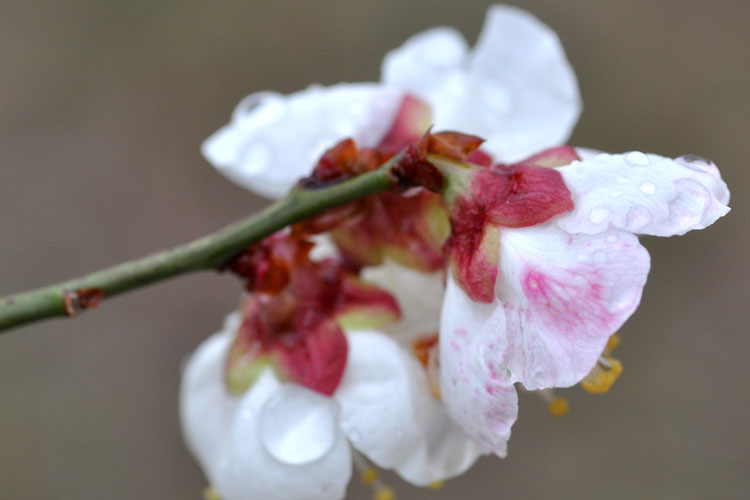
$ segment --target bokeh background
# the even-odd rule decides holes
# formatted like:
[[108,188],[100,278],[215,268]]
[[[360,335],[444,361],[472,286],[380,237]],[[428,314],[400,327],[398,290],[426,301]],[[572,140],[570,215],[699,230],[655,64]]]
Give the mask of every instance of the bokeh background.
[[[277,0],[272,2],[111,0],[39,1],[4,0],[0,6],[0,293],[9,293],[63,279],[192,239],[265,205],[216,174],[198,152],[201,141],[226,121],[237,100],[259,89],[294,91],[312,82],[377,81],[381,56],[419,30],[442,24],[457,26],[473,43],[481,25],[487,2],[381,0],[377,2]],[[750,489],[750,393],[749,389],[750,315],[748,120],[750,2],[649,1],[601,2],[518,1],[558,31],[577,73],[586,109],[570,143],[617,152],[638,149],[673,156],[691,152],[714,159],[731,188],[733,212],[713,227],[680,238],[643,240],[653,256],[653,270],[640,308],[622,330],[624,342],[616,354],[625,364],[625,373],[608,396],[590,396],[577,387],[565,392],[573,407],[568,417],[556,421],[534,396],[523,396],[507,460],[488,458],[438,492],[417,489],[393,479],[402,499],[743,498]],[[198,499],[206,481],[183,446],[178,428],[177,395],[180,361],[221,323],[223,315],[236,305],[240,286],[232,279],[208,273],[180,278],[118,299],[75,321],[58,320],[29,326],[0,337],[0,499]],[[354,480],[348,499],[369,498],[370,492]]]

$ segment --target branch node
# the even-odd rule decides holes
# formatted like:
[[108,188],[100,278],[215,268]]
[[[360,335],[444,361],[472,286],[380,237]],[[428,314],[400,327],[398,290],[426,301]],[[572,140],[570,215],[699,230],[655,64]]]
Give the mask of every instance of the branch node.
[[101,288],[83,288],[73,291],[63,291],[63,303],[66,314],[70,317],[75,317],[81,312],[88,309],[96,307],[105,295],[105,291]]

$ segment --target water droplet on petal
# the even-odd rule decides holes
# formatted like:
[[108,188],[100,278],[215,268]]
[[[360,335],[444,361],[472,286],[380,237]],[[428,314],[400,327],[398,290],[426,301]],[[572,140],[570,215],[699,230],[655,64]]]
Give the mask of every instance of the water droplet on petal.
[[282,387],[266,401],[260,412],[258,432],[262,446],[272,457],[284,464],[303,464],[312,462],[326,455],[334,445],[336,434],[336,407],[333,400],[302,387],[290,384]]
[[692,154],[687,154],[674,159],[677,163],[683,166],[697,171],[709,173],[716,175],[717,173],[715,164],[710,160],[700,156]]
[[629,182],[629,179],[626,177],[621,177],[623,176],[617,178],[617,180],[618,183],[624,184]]
[[644,153],[636,151],[626,153],[625,158],[626,163],[633,166],[646,166],[650,164],[648,157]]
[[597,206],[592,209],[589,215],[590,221],[595,224],[600,223],[607,219],[609,213],[609,209],[604,206]]
[[631,208],[627,214],[626,223],[626,227],[629,231],[636,232],[644,228],[651,220],[650,212],[644,207],[639,205]]
[[624,193],[624,191],[622,190],[615,190],[614,192],[613,190],[610,196],[613,198],[616,198],[621,197]]
[[648,181],[643,181],[640,185],[639,190],[640,188],[640,191],[646,194],[653,195],[656,191],[656,187],[652,182]]

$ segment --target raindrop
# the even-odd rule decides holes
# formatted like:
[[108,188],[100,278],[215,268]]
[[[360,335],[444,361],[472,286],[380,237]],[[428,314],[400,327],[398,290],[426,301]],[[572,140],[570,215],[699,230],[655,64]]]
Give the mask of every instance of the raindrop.
[[631,208],[627,215],[626,224],[627,229],[634,232],[642,229],[651,222],[651,218],[650,214],[646,208],[642,206],[636,206]]
[[622,196],[624,193],[624,191],[622,190],[616,190],[612,192],[610,196],[613,198],[617,198]]
[[285,385],[270,398],[261,409],[258,430],[262,446],[274,458],[283,464],[305,464],[319,459],[328,453],[334,445],[336,434],[336,407],[332,400],[302,387],[291,385]]
[[679,164],[693,170],[710,173],[714,173],[715,167],[712,161],[700,156],[692,154],[677,157],[675,161]]
[[648,157],[644,153],[636,151],[626,153],[625,158],[626,163],[633,166],[646,166],[650,164]]
[[604,206],[597,206],[592,209],[589,215],[590,221],[595,224],[601,223],[608,217],[609,213],[609,209]]
[[640,185],[639,190],[640,188],[640,191],[646,194],[653,195],[656,191],[656,187],[652,182],[648,181],[643,181]]

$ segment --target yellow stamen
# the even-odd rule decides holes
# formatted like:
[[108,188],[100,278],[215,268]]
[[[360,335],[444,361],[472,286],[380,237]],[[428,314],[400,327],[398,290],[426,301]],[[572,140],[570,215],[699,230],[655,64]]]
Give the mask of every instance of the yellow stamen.
[[203,494],[203,500],[221,500],[219,495],[217,491],[212,487],[209,486],[204,489]]
[[551,399],[548,404],[548,410],[551,415],[558,418],[565,416],[569,411],[569,404],[567,400],[563,397],[558,396]]
[[622,363],[618,360],[605,353],[602,358],[581,383],[582,387],[588,392],[594,394],[603,394],[608,392],[622,372],[623,368]]
[[437,490],[441,489],[444,485],[444,481],[439,480],[433,482],[428,485],[428,488],[432,490]]
[[368,467],[361,475],[361,481],[366,485],[371,485],[378,479],[379,473],[377,469],[373,467]]
[[373,500],[395,500],[395,494],[394,490],[388,487],[384,487],[375,491],[373,496]]
[[610,353],[618,347],[621,341],[621,339],[619,335],[618,334],[614,334],[609,338],[604,350],[605,354],[609,354]]

